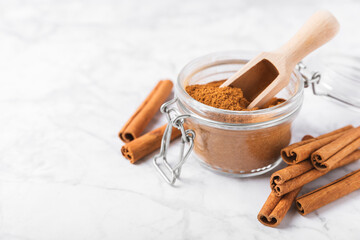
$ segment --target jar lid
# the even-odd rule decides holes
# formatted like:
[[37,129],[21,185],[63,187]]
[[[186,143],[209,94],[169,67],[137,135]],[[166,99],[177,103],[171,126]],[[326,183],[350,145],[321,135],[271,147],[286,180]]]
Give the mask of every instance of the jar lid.
[[344,54],[332,53],[317,56],[317,57],[299,64],[298,67],[305,80],[305,87],[311,86],[314,94],[327,97],[354,109],[360,111],[360,57]]

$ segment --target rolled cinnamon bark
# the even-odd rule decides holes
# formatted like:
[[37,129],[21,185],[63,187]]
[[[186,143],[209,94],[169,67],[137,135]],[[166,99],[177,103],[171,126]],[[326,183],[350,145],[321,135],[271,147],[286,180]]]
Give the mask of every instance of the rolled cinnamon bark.
[[287,181],[288,181],[305,173],[314,168],[310,161],[306,160],[299,163],[298,164],[290,165],[282,169],[277,171],[272,174],[270,179],[271,187],[272,188],[279,184],[283,184]]
[[[314,168],[313,167],[313,166],[309,160],[308,160],[297,163],[299,164],[290,165],[282,169],[275,172],[271,175],[270,182],[270,186],[272,190],[276,184],[282,184],[289,180],[298,176]],[[315,138],[314,137],[310,135],[305,135],[302,139],[302,141],[303,141]]]
[[[132,163],[134,163],[144,157],[151,153],[157,149],[160,148],[161,144],[162,137],[166,128],[166,125],[163,126],[152,131],[124,145],[121,149],[122,155]],[[171,139],[172,140],[180,136],[181,132],[177,129],[176,128],[172,128],[172,132]]]
[[360,188],[360,169],[359,169],[333,182],[313,191],[302,196],[296,199],[296,206],[300,214],[305,215],[326,205]]
[[283,160],[288,164],[296,164],[309,158],[312,153],[316,150],[329,143],[333,141],[340,136],[345,132],[353,128],[353,126],[349,125],[326,134],[321,135],[316,138],[312,139],[308,139],[297,143],[292,144],[285,148],[281,150],[281,155]]
[[311,158],[313,165],[319,170],[326,170],[330,166],[334,164],[341,159],[355,150],[360,147],[360,127],[357,127],[346,132],[341,136],[335,140],[328,144],[322,147],[313,153],[312,152]]
[[296,197],[300,191],[301,188],[299,188],[281,197],[276,196],[276,195],[271,192],[268,198],[259,213],[257,217],[260,223],[267,226],[274,227],[278,226],[281,222],[290,208]]
[[173,85],[172,81],[168,80],[161,80],[150,93],[147,97],[138,108],[136,111],[126,123],[120,131],[119,136],[122,141],[126,143],[131,141],[139,137],[150,121],[159,109],[160,107],[165,101],[171,92]]
[[302,141],[309,140],[315,138],[311,135],[305,135],[302,139]]
[[[311,169],[311,170],[296,174],[297,176],[291,179],[289,179],[285,181],[281,184],[277,184],[273,182],[271,182],[271,187],[273,191],[276,196],[281,196],[293,190],[303,186],[308,183],[324,175],[330,171],[334,169],[338,168],[351,163],[359,159],[360,159],[360,150],[356,150],[341,160],[336,162],[333,166],[326,171],[320,171],[314,168]],[[285,169],[288,167],[284,168]]]
[[360,138],[346,146],[327,160],[322,162],[320,162],[314,161],[313,164],[316,169],[320,171],[326,171],[329,169],[333,168],[334,165],[346,156],[350,154],[360,147]]

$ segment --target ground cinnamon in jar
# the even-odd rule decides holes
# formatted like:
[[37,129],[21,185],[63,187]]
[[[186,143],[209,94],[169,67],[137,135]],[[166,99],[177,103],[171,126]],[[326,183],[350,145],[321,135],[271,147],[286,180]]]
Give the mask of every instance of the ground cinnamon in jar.
[[[221,84],[226,81],[222,80],[220,81],[216,81],[205,84],[201,84],[193,85],[186,86],[186,92],[193,98],[198,101],[202,103],[213,107],[227,110],[242,111],[256,110],[260,108],[246,109],[250,102],[244,97],[241,89],[239,88],[229,86],[220,88]],[[266,104],[264,108],[267,108],[275,106],[285,101],[284,99],[274,98]]]
[[[281,123],[271,126],[255,129],[229,129],[207,125],[192,119],[187,120],[186,124],[188,128],[193,129],[196,133],[194,149],[197,157],[203,161],[205,165],[219,171],[237,174],[243,174],[252,173],[266,169],[279,159],[281,149],[289,144],[291,136],[290,130],[292,117]],[[190,96],[201,103],[217,108],[236,111],[245,111],[247,106],[250,102],[244,98],[241,89],[230,87],[219,88],[224,81],[216,81],[200,85],[188,85],[185,89]],[[242,124],[251,124],[270,120],[264,115],[259,116],[251,114],[246,116],[231,114],[225,117],[221,114],[213,113],[210,117],[213,121]],[[284,102],[284,99],[274,98],[266,104],[265,108],[273,107]]]

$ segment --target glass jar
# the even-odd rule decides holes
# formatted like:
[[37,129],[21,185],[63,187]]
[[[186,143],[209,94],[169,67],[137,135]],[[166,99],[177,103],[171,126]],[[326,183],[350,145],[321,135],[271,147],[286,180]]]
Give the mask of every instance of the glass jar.
[[[236,72],[250,59],[256,55],[252,53],[237,51],[215,53],[198,58],[187,64],[179,74],[175,88],[176,99],[163,105],[162,112],[166,114],[170,124],[182,130],[182,144],[189,143],[187,151],[182,148],[180,161],[176,164],[171,164],[166,158],[166,150],[171,132],[171,127],[167,128],[160,154],[155,157],[154,163],[158,170],[169,183],[173,183],[180,173],[181,166],[192,150],[195,157],[202,165],[215,172],[238,177],[247,177],[259,175],[269,171],[281,163],[280,150],[289,144],[291,137],[291,125],[303,104],[303,81],[299,72],[294,69],[289,84],[276,96],[287,100],[283,103],[270,108],[251,111],[234,111],[215,108],[201,103],[192,98],[185,90],[187,85],[202,84],[227,79]],[[159,159],[163,159],[166,168],[161,168]]]

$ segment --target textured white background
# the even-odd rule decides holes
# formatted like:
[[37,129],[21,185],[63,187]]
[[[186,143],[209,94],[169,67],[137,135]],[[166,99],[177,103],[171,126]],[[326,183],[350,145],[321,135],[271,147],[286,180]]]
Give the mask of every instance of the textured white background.
[[[5,1],[0,2],[0,239],[26,240],[76,239],[268,239],[354,239],[359,237],[360,191],[356,192],[305,217],[300,216],[292,208],[278,229],[266,228],[257,221],[256,216],[269,193],[269,175],[248,179],[234,179],[216,175],[200,167],[191,157],[184,166],[182,181],[170,188],[156,173],[151,163],[151,156],[137,165],[131,165],[120,154],[121,143],[116,133],[160,78],[176,79],[177,74],[186,63],[196,57],[215,51],[238,49],[262,51],[275,48],[288,39],[314,11],[325,8],[331,10],[342,24],[340,35],[320,51],[360,52],[359,40],[360,3],[356,1],[249,1],[230,0],[218,1],[138,1],[88,1],[84,0],[52,1]],[[294,125],[294,142],[307,133],[317,135],[351,123],[358,125],[360,114],[340,107],[320,97],[313,97],[310,90],[306,90],[304,106]],[[304,188],[302,194],[360,167],[360,163],[355,163],[332,173]],[[149,129],[163,122],[159,113]],[[175,150],[171,150],[171,157],[177,156]]]

